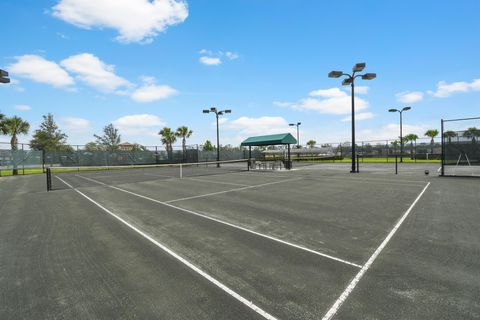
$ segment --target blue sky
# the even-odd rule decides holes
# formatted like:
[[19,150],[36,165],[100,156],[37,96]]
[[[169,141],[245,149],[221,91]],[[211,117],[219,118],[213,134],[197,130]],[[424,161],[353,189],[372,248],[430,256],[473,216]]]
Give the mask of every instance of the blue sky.
[[[480,116],[480,44],[477,39],[480,32],[480,1],[408,1],[220,0],[125,0],[119,1],[97,0],[2,0],[0,4],[2,15],[0,67],[10,72],[12,84],[0,86],[1,112],[22,117],[32,124],[31,134],[38,126],[42,116],[50,111],[72,144],[85,144],[109,122],[119,128],[123,140],[148,145],[160,144],[157,132],[164,126],[175,128],[185,124],[195,132],[188,143],[202,143],[207,139],[215,141],[214,115],[200,112],[206,107],[230,108],[234,112],[221,120],[221,144],[235,144],[251,135],[295,131],[287,123],[301,121],[300,143],[313,139],[320,143],[348,141],[350,134],[349,112],[350,108],[349,88],[340,86],[341,80],[328,78],[326,73],[335,69],[350,71],[355,62],[367,62],[366,72],[377,72],[377,80],[357,82],[357,140],[366,140],[394,138],[398,135],[398,115],[386,112],[389,108],[410,105],[413,109],[404,115],[404,132],[422,135],[428,128],[439,128],[441,118]],[[28,141],[31,136],[22,136],[20,141]]]

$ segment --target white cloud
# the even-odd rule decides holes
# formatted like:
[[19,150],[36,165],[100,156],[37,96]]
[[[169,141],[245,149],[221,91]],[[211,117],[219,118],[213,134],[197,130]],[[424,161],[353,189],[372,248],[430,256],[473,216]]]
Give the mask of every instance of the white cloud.
[[367,94],[370,88],[367,86],[355,86],[355,94]]
[[106,64],[93,54],[88,53],[84,53],[69,57],[60,63],[64,68],[73,73],[77,74],[78,79],[95,88],[101,91],[122,93],[118,89],[131,86],[130,82],[123,78],[116,75],[114,66]]
[[178,91],[171,87],[167,85],[146,84],[139,88],[132,93],[131,98],[138,102],[151,102],[166,99],[178,93]]
[[[363,140],[363,141],[372,140],[385,140],[398,139],[399,135],[399,124],[394,124],[392,123],[379,128],[374,130],[372,129],[367,129],[361,130],[357,133],[357,137],[358,141]],[[405,124],[403,124],[403,131],[404,135],[412,133],[417,134],[421,138],[428,127]]]
[[[375,117],[375,114],[374,114],[370,112],[362,112],[364,113],[359,113],[355,114],[355,120],[358,121],[364,120],[371,119]],[[344,118],[340,121],[344,122],[348,122],[351,121],[351,116]]]
[[214,57],[203,56],[199,58],[199,60],[202,64],[211,66],[215,66],[221,64],[222,62],[220,58]]
[[436,91],[428,91],[428,93],[438,98],[445,98],[459,92],[463,92],[463,93],[471,91],[476,91],[480,90],[480,79],[474,79],[471,83],[463,81],[459,82],[447,83],[443,81],[438,82]]
[[[344,91],[337,88],[331,88],[327,89],[321,89],[312,91],[309,93],[309,97],[302,99],[298,102],[294,103],[282,101],[275,101],[273,104],[280,107],[289,107],[296,110],[309,110],[318,112],[322,114],[327,114],[340,115],[349,114],[351,111],[351,96]],[[368,108],[368,102],[361,98],[355,96],[355,108],[357,112]],[[368,87],[361,87],[360,91],[363,93],[368,93]]]
[[273,105],[280,107],[289,107],[293,104],[289,102],[279,101],[275,101],[274,100]]
[[25,105],[16,105],[15,108],[16,110],[23,111],[27,111],[32,109],[31,106]]
[[105,27],[117,30],[119,34],[116,39],[119,41],[127,43],[132,42],[151,42],[155,36],[164,31],[170,26],[184,22],[188,15],[188,7],[185,1],[179,0],[67,0],[61,0],[53,8],[53,15],[58,18],[79,27],[89,29],[94,27],[101,28]]
[[64,117],[60,119],[62,125],[69,131],[84,131],[90,129],[90,121],[86,119],[75,117]]
[[199,61],[203,64],[207,65],[214,66],[221,64],[224,60],[235,60],[239,58],[239,54],[235,52],[229,51],[215,51],[204,49],[203,49],[199,51],[199,54],[202,55],[199,59]]
[[[301,99],[299,103],[292,103],[289,107],[299,110],[310,110],[325,114],[330,114],[341,115],[351,113],[351,97],[345,92],[337,88],[331,88],[329,89],[323,89],[310,92],[310,96],[315,98],[307,98]],[[355,107],[357,111],[363,110],[368,108],[368,102],[361,98],[355,97]]]
[[228,51],[224,53],[226,54],[225,55],[228,59],[233,60],[238,59],[239,57],[238,53],[233,52],[229,51]]
[[239,131],[240,134],[245,136],[260,135],[280,133],[291,132],[296,131],[290,127],[288,122],[282,117],[275,117],[265,116],[257,118],[250,118],[245,116],[234,120],[226,122],[225,125],[228,129]]
[[310,92],[309,95],[313,97],[333,98],[342,98],[346,96],[346,93],[338,88],[331,88],[329,89],[323,89],[315,90]]
[[161,127],[165,126],[166,124],[161,118],[155,115],[149,114],[135,114],[121,117],[111,122],[117,127],[124,138],[128,138],[142,136],[148,136],[153,137],[158,136],[158,132],[160,131]]
[[396,97],[399,102],[406,103],[413,103],[418,102],[422,100],[424,95],[423,92],[416,91],[412,92],[408,91],[404,91],[406,92],[403,92],[396,94]]
[[57,87],[67,87],[74,84],[74,79],[63,69],[55,62],[49,61],[38,55],[25,55],[16,57],[17,61],[9,66],[8,69],[14,75],[32,80],[36,82],[47,84]]

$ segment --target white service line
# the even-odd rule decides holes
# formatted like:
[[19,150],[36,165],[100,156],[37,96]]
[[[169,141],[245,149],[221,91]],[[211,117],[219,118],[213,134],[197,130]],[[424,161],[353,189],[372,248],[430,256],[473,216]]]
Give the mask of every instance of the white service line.
[[190,180],[202,182],[214,183],[218,184],[227,185],[237,186],[244,187],[249,186],[249,185],[233,183],[220,181],[216,181],[204,179],[202,179],[187,177],[189,178],[184,178],[184,180]]
[[228,287],[193,264],[147,234],[141,230],[106,208],[80,191],[73,187],[65,181],[57,176],[58,179],[85,198],[104,211],[130,228],[179,261],[195,272],[209,281],[227,293],[234,298],[259,314],[266,319],[271,320],[277,320],[277,318],[271,315],[250,301],[240,295]]
[[279,181],[272,182],[261,184],[249,186],[238,188],[232,189],[216,192],[200,195],[175,199],[166,201],[163,203],[169,203],[187,200],[200,198],[205,197],[222,194],[232,192],[245,190],[260,187],[276,184],[294,181],[302,179],[303,178],[293,178],[295,179],[290,179]]
[[363,276],[371,266],[378,256],[382,251],[388,243],[415,206],[430,185],[430,182],[428,182],[421,192],[393,228],[384,240],[368,260],[350,283],[335,302],[321,320],[330,320],[338,311],[341,306],[346,300]]
[[176,209],[193,215],[235,228],[277,242],[317,255],[358,268],[362,268],[362,266],[358,264],[333,256],[320,252],[295,244],[267,235],[230,223],[222,220],[218,219],[187,209],[173,205],[169,203],[158,200],[124,189],[114,186],[108,185],[90,178],[82,177],[83,178],[92,181],[110,188],[130,194],[144,199]]

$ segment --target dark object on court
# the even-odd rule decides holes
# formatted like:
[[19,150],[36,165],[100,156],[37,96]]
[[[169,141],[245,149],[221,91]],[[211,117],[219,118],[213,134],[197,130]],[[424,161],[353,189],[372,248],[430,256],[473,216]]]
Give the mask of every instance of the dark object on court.
[[429,170],[425,170],[425,175],[429,175]]

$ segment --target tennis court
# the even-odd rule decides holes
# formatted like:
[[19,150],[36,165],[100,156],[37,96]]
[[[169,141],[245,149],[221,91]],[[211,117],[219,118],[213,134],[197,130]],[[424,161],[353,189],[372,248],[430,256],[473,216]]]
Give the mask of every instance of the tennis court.
[[396,175],[393,164],[360,164],[360,173],[348,173],[349,163],[302,164],[291,170],[249,170],[241,161],[216,167],[184,167],[180,175],[178,169],[156,170],[152,167],[117,170],[102,168],[98,170],[58,170],[52,177],[52,191],[47,192],[43,175],[0,179],[0,227],[1,313],[5,319],[357,319],[478,319],[480,315],[480,217],[480,190],[476,179],[437,177],[438,164],[400,164]]

